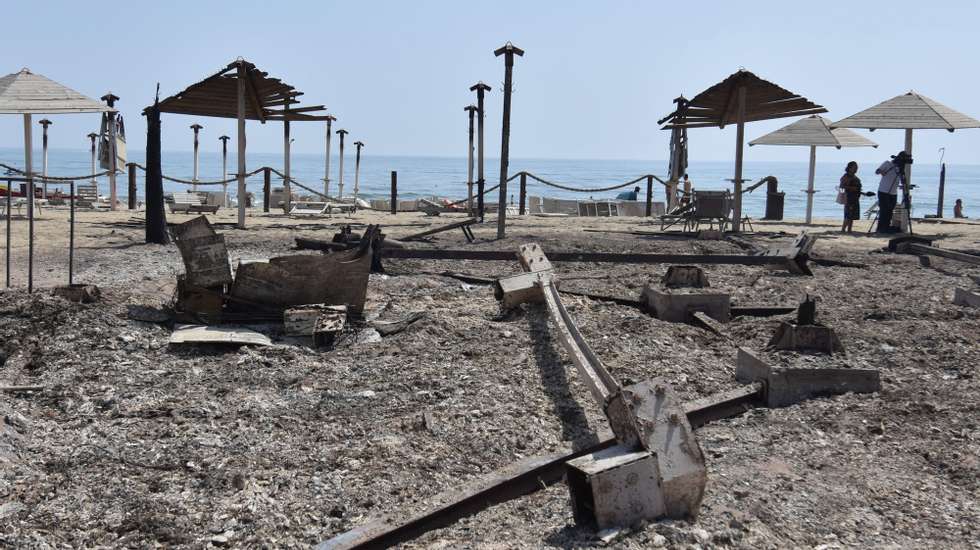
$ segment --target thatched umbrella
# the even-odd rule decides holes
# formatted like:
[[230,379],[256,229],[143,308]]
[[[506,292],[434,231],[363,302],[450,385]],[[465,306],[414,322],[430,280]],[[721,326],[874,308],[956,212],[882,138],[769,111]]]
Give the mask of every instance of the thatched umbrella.
[[731,75],[723,81],[698,94],[686,104],[658,122],[662,124],[669,121],[662,129],[709,127],[723,128],[729,124],[737,124],[737,130],[734,184],[735,186],[733,231],[739,231],[741,222],[742,169],[744,146],[744,123],[749,122],[822,113],[827,110],[805,98],[760,78],[747,70],[742,69]]
[[[980,121],[952,109],[926,96],[911,91],[905,94],[900,95],[832,124],[830,128],[864,128],[873,131],[877,129],[905,129],[905,152],[912,155],[912,137],[914,129],[942,129],[952,132],[957,129],[972,128],[980,128]],[[906,187],[903,191],[903,202],[906,208],[910,207],[911,165],[906,165]]]
[[748,145],[808,146],[810,150],[810,159],[808,176],[807,201],[805,224],[810,224],[812,220],[812,212],[816,159],[816,149],[819,145],[839,148],[846,147],[878,147],[876,143],[856,133],[846,129],[831,129],[829,120],[817,115],[811,115],[752,141]]
[[28,274],[28,292],[33,290],[33,248],[35,191],[32,155],[32,135],[31,120],[33,114],[100,113],[113,110],[108,106],[41,75],[33,73],[25,67],[18,72],[0,78],[0,114],[23,114],[25,172],[29,197],[28,203],[29,235]]

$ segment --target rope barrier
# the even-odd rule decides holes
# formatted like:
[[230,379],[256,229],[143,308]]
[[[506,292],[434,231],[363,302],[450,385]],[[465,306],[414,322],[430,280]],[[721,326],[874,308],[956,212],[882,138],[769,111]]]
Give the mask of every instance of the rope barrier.
[[592,193],[610,191],[623,188],[637,183],[645,179],[648,176],[642,176],[622,184],[607,187],[597,188],[576,188],[555,183],[544,179],[531,173],[523,172],[529,177],[545,185],[556,188],[568,191],[575,192]]
[[[178,178],[165,175],[161,175],[164,180],[187,185],[221,185],[236,182],[238,178],[237,176],[222,180],[197,181]],[[245,174],[246,179],[262,171],[265,168],[263,167]],[[135,166],[145,172],[147,168],[137,163],[131,163]]]
[[[95,174],[80,176],[44,176],[35,172],[34,171],[32,179],[36,180],[40,182],[63,181],[69,182],[74,181],[91,179],[108,175],[111,171],[105,171]],[[0,163],[0,166],[8,170],[22,175],[26,177],[28,172],[3,163]],[[4,179],[1,175],[0,179]]]

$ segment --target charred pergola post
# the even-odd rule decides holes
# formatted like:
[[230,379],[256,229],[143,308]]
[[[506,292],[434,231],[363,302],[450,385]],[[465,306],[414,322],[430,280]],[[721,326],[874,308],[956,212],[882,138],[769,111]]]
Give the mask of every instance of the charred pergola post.
[[484,101],[484,96],[485,92],[490,91],[491,87],[479,80],[475,85],[471,86],[469,90],[477,92],[477,111],[478,115],[477,130],[477,209],[479,218],[482,223],[484,217],[484,196],[485,184],[484,161],[484,122],[485,118]]
[[190,126],[193,132],[193,178],[192,191],[197,192],[197,183],[199,180],[199,133],[203,126],[196,123]]
[[338,198],[343,198],[343,189],[344,183],[343,179],[344,159],[344,136],[350,132],[342,128],[335,132],[340,136],[339,147],[339,166],[338,189]]
[[38,122],[42,127],[42,198],[47,199],[48,195],[48,183],[47,179],[48,171],[48,127],[53,123],[47,119],[43,119]]
[[228,203],[228,196],[227,191],[228,187],[227,152],[228,154],[227,143],[230,137],[225,135],[218,137],[222,144],[222,186],[224,197],[223,202],[223,206],[227,207]]
[[145,188],[146,206],[146,215],[145,238],[146,243],[166,244],[170,242],[167,226],[163,193],[163,186],[161,160],[161,128],[160,111],[156,100],[153,105],[143,111],[147,119],[146,160]]
[[110,210],[115,211],[117,208],[117,200],[116,177],[117,168],[116,131],[117,122],[116,118],[118,113],[114,109],[114,105],[120,98],[110,92],[100,98],[111,110],[106,113],[108,134],[108,153],[109,159],[107,169],[109,172],[108,176],[110,192]]
[[468,158],[467,197],[467,210],[472,217],[473,213],[473,191],[474,159],[474,116],[478,109],[477,107],[471,104],[464,108],[464,111],[468,112],[469,125],[468,128],[468,148],[467,152]]
[[507,196],[507,187],[509,156],[510,122],[512,89],[512,81],[514,61],[514,56],[523,56],[525,52],[508,41],[504,46],[494,51],[494,55],[498,57],[503,55],[505,60],[505,70],[501,141],[500,181],[499,186],[497,239],[503,239],[505,235]]
[[[290,123],[288,119],[283,122],[283,141],[284,161],[283,170],[284,190],[285,194],[284,205],[284,211],[288,214],[292,209],[291,201],[292,197],[291,184],[291,150]],[[288,109],[288,103],[285,108]]]
[[324,195],[329,197],[330,178],[329,180],[331,154],[332,122],[337,119],[331,115],[326,115],[326,130],[325,153],[325,168],[323,181],[324,183]]
[[359,191],[359,170],[361,154],[361,150],[364,145],[364,143],[360,141],[356,141],[354,144],[356,148],[355,167],[355,177],[353,193],[353,197],[355,201],[357,200]]

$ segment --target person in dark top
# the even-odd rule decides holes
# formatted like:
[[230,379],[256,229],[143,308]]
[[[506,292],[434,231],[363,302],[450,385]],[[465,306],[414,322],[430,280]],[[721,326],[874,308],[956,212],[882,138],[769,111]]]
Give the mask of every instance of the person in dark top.
[[842,227],[842,232],[853,233],[853,221],[860,218],[860,199],[862,186],[860,178],[856,174],[858,170],[858,165],[854,160],[847,164],[844,175],[841,177],[839,187],[845,193],[846,201],[844,205],[844,219]]
[[954,218],[966,218],[963,212],[963,206],[962,199],[956,199],[954,206]]
[[627,200],[634,201],[638,200],[638,196],[640,191],[640,187],[638,186],[631,191],[626,191],[622,192],[617,195],[616,199],[621,200]]

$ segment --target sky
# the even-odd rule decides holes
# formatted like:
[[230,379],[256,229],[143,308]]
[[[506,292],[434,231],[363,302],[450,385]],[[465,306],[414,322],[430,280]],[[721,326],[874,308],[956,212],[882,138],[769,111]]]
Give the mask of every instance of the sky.
[[[144,148],[146,126],[140,111],[152,102],[157,82],[164,98],[206,77],[240,56],[302,91],[302,105],[324,104],[338,119],[334,127],[350,130],[349,141],[364,141],[364,154],[465,157],[468,120],[463,108],[476,100],[469,87],[481,79],[494,88],[487,96],[487,156],[499,154],[504,66],[491,52],[509,40],[527,52],[515,65],[511,147],[513,158],[626,159],[666,159],[669,136],[655,122],[673,110],[672,99],[681,94],[691,97],[742,67],[827,107],[835,121],[912,89],[973,117],[980,117],[980,71],[976,70],[978,45],[975,30],[980,2],[837,1],[803,2],[508,1],[487,2],[413,1],[208,1],[128,2],[106,11],[76,0],[52,0],[43,2],[9,2],[5,7],[6,26],[0,36],[5,74],[27,67],[96,99],[110,90],[122,99],[118,104],[126,120],[130,150]],[[914,153],[918,162],[935,163],[943,146],[949,163],[980,164],[979,129],[950,133],[939,130],[916,131]],[[220,134],[235,136],[235,120],[163,114],[163,149],[182,152],[192,149],[191,123],[202,123],[201,148],[218,150]],[[691,160],[731,160],[734,156],[735,128],[690,130]],[[51,116],[50,145],[54,148],[87,148],[85,135],[97,128],[97,114]],[[881,144],[881,149],[820,150],[820,160],[874,162],[903,147],[902,131],[882,130],[864,134]],[[269,153],[282,151],[282,124],[248,122],[248,150]],[[294,153],[323,154],[324,123],[293,123]],[[806,148],[757,146],[746,150],[747,161],[806,161]],[[21,116],[0,116],[0,147],[22,146]],[[793,121],[785,119],[747,124],[746,141]]]

